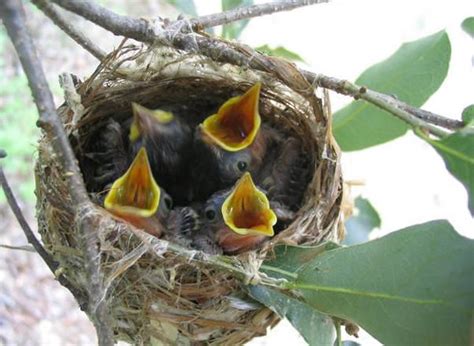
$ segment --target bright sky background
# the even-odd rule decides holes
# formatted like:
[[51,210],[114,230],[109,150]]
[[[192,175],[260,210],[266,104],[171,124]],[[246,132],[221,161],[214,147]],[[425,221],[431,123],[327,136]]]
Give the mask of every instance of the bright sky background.
[[[463,19],[474,15],[474,0],[437,1],[429,0],[402,0],[394,1],[372,0],[336,0],[328,4],[323,4],[252,20],[241,36],[241,41],[255,47],[264,44],[275,46],[281,45],[300,54],[308,64],[305,68],[328,75],[353,81],[368,67],[388,57],[404,42],[414,40],[447,29],[452,47],[451,62],[447,78],[439,90],[428,101],[422,108],[453,118],[459,118],[463,108],[474,102],[474,40],[461,30],[460,25]],[[374,233],[376,237],[401,228],[435,219],[448,219],[462,235],[474,237],[474,222],[467,209],[467,194],[463,186],[448,173],[442,160],[434,150],[410,132],[401,138],[383,145],[357,152],[342,154],[344,179],[364,180],[366,185],[352,190],[355,196],[360,194],[369,199],[378,211],[382,219],[382,228]],[[287,322],[282,322],[265,337],[253,340],[249,345],[305,345],[304,341]],[[199,2],[199,13],[209,13],[219,11],[219,1]],[[332,95],[333,110],[337,110],[350,101],[347,97]],[[359,341],[366,345],[377,345],[380,343],[363,334]]]

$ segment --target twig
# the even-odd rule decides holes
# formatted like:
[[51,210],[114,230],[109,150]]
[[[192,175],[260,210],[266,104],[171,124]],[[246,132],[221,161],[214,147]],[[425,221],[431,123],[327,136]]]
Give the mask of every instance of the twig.
[[48,17],[61,29],[77,43],[86,50],[99,60],[101,60],[105,57],[106,53],[81,32],[74,27],[54,6],[54,5],[49,2],[49,0],[32,0],[32,3],[39,9]]
[[[426,129],[431,133],[439,137],[445,137],[450,133],[430,124],[431,121],[438,126],[448,123],[452,126],[452,122],[448,119],[437,115],[432,114],[430,121],[412,114],[407,110],[415,108],[405,103],[394,98],[394,97],[373,91],[363,86],[359,86],[351,82],[306,71],[302,71],[303,75],[314,85],[320,86],[337,92],[342,94],[351,96],[356,99],[363,99],[396,116],[414,127],[418,127]],[[418,115],[427,111],[417,112]]]
[[78,1],[72,0],[51,0],[61,7],[78,15],[83,17],[117,35],[128,37],[143,42],[154,42],[153,30],[145,19],[138,19],[126,16],[119,15],[101,6],[96,3],[85,0]]
[[283,11],[289,11],[301,7],[316,4],[329,2],[329,0],[293,0],[289,1],[284,1],[268,3],[238,8],[223,12],[198,17],[190,20],[190,24],[194,30],[202,30],[206,28],[222,25],[237,21],[261,16]]
[[[0,162],[0,182],[8,203],[19,223],[28,241],[43,260],[51,271],[56,274],[58,269],[58,264],[44,248],[34,234],[23,214],[16,200],[3,170],[3,166]],[[72,285],[72,284],[64,275],[60,274],[55,276],[57,276],[57,280],[65,287],[70,290],[77,300],[82,310],[85,310],[87,306],[87,299],[82,292]],[[2,150],[0,150],[0,159],[6,157],[6,153]]]
[[29,245],[17,246],[13,246],[4,244],[0,244],[0,248],[3,248],[11,250],[25,251],[28,252],[37,253],[33,247]]
[[[28,80],[39,114],[38,124],[44,131],[63,169],[65,181],[69,184],[72,201],[79,211],[89,210],[91,204],[81,177],[77,163],[62,123],[56,112],[52,96],[47,83],[39,60],[36,55],[34,45],[27,29],[24,11],[20,0],[2,0],[0,4],[0,15],[19,57]],[[114,345],[112,330],[108,321],[109,316],[106,306],[103,302],[105,295],[102,285],[94,284],[101,281],[101,275],[97,263],[101,258],[97,247],[98,239],[94,229],[91,225],[90,218],[84,217],[79,224],[83,239],[83,249],[86,259],[86,267],[89,278],[88,296],[89,300],[89,314],[96,328],[100,345]]]
[[[250,64],[253,69],[268,70],[267,66],[258,57],[254,57],[253,61],[249,63],[245,56],[224,42],[213,41],[203,36],[189,35],[178,32],[158,31],[150,24],[145,21],[118,15],[96,4],[87,1],[53,0],[58,5],[79,15],[112,32],[117,35],[123,35],[144,42],[158,41],[163,44],[186,50],[197,50],[201,53],[220,60],[238,65]],[[435,126],[440,126],[449,129],[458,129],[464,126],[463,122],[451,119],[413,107],[388,95],[382,94],[337,78],[329,77],[307,71],[301,71],[310,83],[332,90],[341,94],[363,99],[383,109],[407,122],[413,126],[425,128],[434,134],[441,137],[445,136],[449,133]],[[220,16],[216,14],[208,18],[203,17],[192,20],[196,23],[203,19],[202,25],[220,23],[225,19],[219,18],[214,21],[213,16]]]

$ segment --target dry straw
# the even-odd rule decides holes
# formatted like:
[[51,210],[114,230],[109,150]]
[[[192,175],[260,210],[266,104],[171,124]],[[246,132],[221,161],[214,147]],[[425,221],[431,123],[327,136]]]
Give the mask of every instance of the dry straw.
[[[325,91],[314,89],[292,64],[275,58],[258,57],[270,67],[260,70],[218,62],[202,55],[159,46],[155,47],[130,45],[122,46],[108,56],[89,79],[77,84],[80,103],[69,100],[58,110],[64,122],[87,184],[91,172],[84,154],[93,149],[98,133],[110,117],[122,122],[129,116],[131,101],[151,107],[166,104],[184,106],[191,116],[211,114],[213,109],[231,96],[242,93],[258,81],[262,82],[260,114],[264,120],[302,140],[304,150],[310,157],[312,177],[307,187],[302,206],[289,226],[261,248],[235,257],[211,256],[155,238],[112,217],[100,207],[85,210],[71,204],[70,191],[50,144],[43,138],[39,144],[39,158],[36,168],[39,230],[46,248],[60,264],[60,270],[80,291],[85,292],[87,287],[84,255],[81,251],[78,221],[89,213],[101,215],[96,231],[100,240],[101,265],[107,301],[116,339],[138,344],[176,344],[183,345],[205,343],[220,345],[242,344],[256,336],[264,335],[268,327],[276,324],[280,319],[275,313],[247,297],[241,285],[266,280],[257,271],[263,259],[272,255],[272,248],[279,243],[302,244],[316,244],[324,240],[335,240],[342,231],[341,217],[342,185],[338,149],[331,135],[329,102]],[[250,63],[257,53],[247,49],[241,52]],[[87,186],[94,196],[93,186]]]

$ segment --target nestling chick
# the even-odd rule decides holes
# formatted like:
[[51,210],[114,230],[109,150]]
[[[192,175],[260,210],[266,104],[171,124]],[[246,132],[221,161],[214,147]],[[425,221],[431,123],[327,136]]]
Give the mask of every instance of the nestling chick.
[[[212,173],[212,178],[217,179],[213,187],[223,188],[233,183],[247,171],[255,175],[260,167],[268,148],[276,138],[276,133],[268,126],[261,126],[261,119],[259,113],[259,97],[261,84],[257,83],[243,95],[231,98],[220,107],[217,113],[206,118],[203,123],[199,125],[196,135],[196,142],[202,143],[195,146],[200,152],[196,155],[197,160],[207,160],[206,168],[214,166],[217,173]],[[198,173],[199,174],[199,165],[196,165]],[[208,181],[206,176],[203,181]]]
[[168,217],[172,208],[172,200],[168,194],[160,188],[153,177],[145,148],[141,148],[126,173],[115,181],[106,196],[104,202],[104,206],[107,210],[132,224],[137,227],[143,229],[147,232],[158,237],[162,234]]
[[[273,227],[277,221],[277,216],[271,208],[268,200],[264,193],[255,186],[250,175],[247,171],[238,181],[232,189],[215,193],[206,203],[203,209],[203,224],[202,237],[207,240],[212,239],[221,247],[224,253],[229,254],[236,254],[253,249],[263,242],[266,239],[274,235]],[[197,235],[197,240],[201,241],[200,235]],[[194,246],[198,243],[195,239]]]
[[151,110],[135,103],[132,103],[132,107],[134,116],[131,126],[129,136],[131,153],[133,157],[139,150],[142,146],[146,148],[149,158],[154,177],[161,186],[165,186],[175,201],[181,204],[189,201],[188,190],[185,183],[190,180],[187,177],[189,173],[187,167],[190,161],[191,155],[192,133],[189,125],[173,114],[162,110]]
[[99,152],[87,153],[86,157],[94,161],[98,164],[97,167],[93,173],[93,181],[96,186],[101,188],[111,183],[120,177],[127,169],[131,161],[125,147],[123,130],[120,124],[116,121],[112,119],[109,119],[107,124],[102,130],[99,135],[98,143],[101,143],[101,149]]
[[268,197],[272,203],[279,203],[294,211],[298,209],[302,199],[309,180],[310,174],[308,155],[305,154],[301,141],[293,137],[288,137],[285,141],[278,146],[272,149],[272,153],[267,156],[255,180],[258,185],[266,191]]

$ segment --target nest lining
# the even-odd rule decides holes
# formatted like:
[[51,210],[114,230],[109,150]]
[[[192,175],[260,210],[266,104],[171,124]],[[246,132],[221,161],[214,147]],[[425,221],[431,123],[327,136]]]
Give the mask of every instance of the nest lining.
[[[158,108],[165,105],[171,109],[185,112],[197,123],[228,98],[242,93],[257,81],[262,81],[261,113],[263,120],[300,139],[304,150],[309,154],[313,172],[300,208],[291,224],[257,251],[242,254],[237,257],[250,278],[255,274],[262,261],[277,243],[313,244],[328,238],[334,239],[340,226],[339,216],[342,193],[337,146],[333,143],[328,126],[330,111],[326,93],[321,99],[307,90],[312,87],[294,89],[295,85],[301,85],[298,73],[294,83],[284,83],[281,79],[282,71],[263,72],[228,64],[218,63],[206,57],[161,47],[146,48],[133,46],[124,48],[112,54],[110,60],[99,67],[93,76],[77,87],[85,110],[77,120],[73,110],[64,105],[59,110],[69,132],[86,181],[90,173],[84,154],[94,148],[94,138],[110,117],[122,123],[131,116],[130,101],[136,102],[150,108]],[[258,335],[264,335],[267,327],[276,324],[280,318],[266,308],[249,300],[241,289],[241,284],[232,273],[215,267],[205,255],[191,251],[178,253],[165,241],[159,240],[112,217],[100,207],[87,212],[101,214],[101,221],[97,228],[100,239],[104,278],[116,338],[134,343],[190,344],[204,342],[211,344],[240,344]],[[77,219],[83,217],[71,203],[65,180],[48,143],[43,138],[39,148],[39,160],[36,167],[39,228],[46,247],[61,264],[67,276],[81,288],[87,287],[83,256],[79,248]],[[297,70],[289,64],[279,64],[285,75],[292,75]],[[96,192],[94,186],[88,186],[89,191]]]

